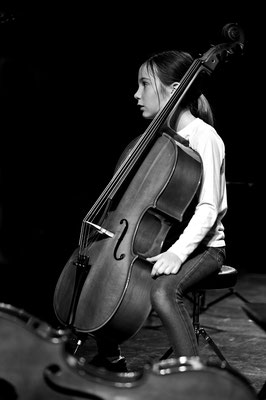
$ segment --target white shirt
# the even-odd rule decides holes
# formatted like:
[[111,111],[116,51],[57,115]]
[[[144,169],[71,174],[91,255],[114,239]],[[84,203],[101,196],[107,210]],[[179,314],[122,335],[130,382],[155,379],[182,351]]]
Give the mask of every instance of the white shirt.
[[207,246],[216,247],[225,246],[225,242],[224,227],[222,223],[222,219],[226,213],[227,209],[227,200],[225,170],[225,147],[223,141],[214,128],[198,118],[197,118],[177,133],[189,142],[189,146],[201,156],[203,170],[199,195],[199,201],[192,217],[185,229],[178,239],[168,250],[176,254],[184,262],[200,243]]

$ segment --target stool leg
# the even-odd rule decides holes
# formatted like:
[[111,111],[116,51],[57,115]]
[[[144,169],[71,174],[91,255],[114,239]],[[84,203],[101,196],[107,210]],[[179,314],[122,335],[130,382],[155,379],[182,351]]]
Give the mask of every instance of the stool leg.
[[199,341],[200,327],[199,319],[201,304],[201,299],[203,295],[203,292],[199,291],[197,291],[193,293],[193,300],[194,298],[193,305],[193,323],[194,329],[196,336],[197,341],[199,345]]
[[215,304],[234,294],[236,296],[244,302],[248,303],[249,301],[245,298],[233,288],[228,288],[228,292],[223,295],[218,297],[214,300],[210,302],[203,307],[201,308],[205,311],[210,307]]
[[213,349],[216,354],[220,359],[222,361],[226,363],[228,367],[229,366],[230,366],[228,362],[220,350],[212,339],[207,333],[204,328],[201,327],[199,330],[199,335],[202,335],[203,337],[206,341]]
[[211,346],[218,357],[229,366],[229,364],[215,343],[205,330],[205,329],[200,326],[199,317],[201,309],[202,299],[202,298],[205,294],[204,291],[195,291],[193,294],[194,301],[193,308],[193,324],[198,344],[199,344],[199,339],[200,335],[205,339],[207,343]]

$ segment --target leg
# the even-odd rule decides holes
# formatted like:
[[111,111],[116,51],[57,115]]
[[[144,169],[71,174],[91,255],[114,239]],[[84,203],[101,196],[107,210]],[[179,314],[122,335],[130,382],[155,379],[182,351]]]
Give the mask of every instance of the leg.
[[192,321],[184,303],[184,296],[205,278],[211,274],[219,271],[225,260],[225,253],[224,249],[204,248],[199,247],[183,265],[177,274],[173,275],[162,275],[155,279],[151,292],[151,300],[152,306],[159,316],[165,328],[174,352],[174,357],[188,356],[186,357],[195,356],[199,354],[197,341]]
[[115,339],[110,336],[100,335],[95,337],[97,345],[98,353],[90,362],[90,364],[96,367],[101,368],[114,372],[127,372],[126,359],[121,354],[120,345]]

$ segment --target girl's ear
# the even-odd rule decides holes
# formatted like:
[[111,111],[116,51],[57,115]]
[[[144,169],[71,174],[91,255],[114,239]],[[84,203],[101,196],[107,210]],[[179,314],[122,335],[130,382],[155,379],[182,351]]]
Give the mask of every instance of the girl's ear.
[[173,82],[171,85],[171,94],[174,92],[179,85],[179,82]]

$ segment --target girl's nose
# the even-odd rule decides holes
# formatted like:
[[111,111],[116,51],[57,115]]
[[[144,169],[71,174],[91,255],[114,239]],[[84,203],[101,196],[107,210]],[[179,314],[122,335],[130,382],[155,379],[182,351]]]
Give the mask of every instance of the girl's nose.
[[134,97],[137,101],[138,100],[140,99],[139,89],[135,92]]

